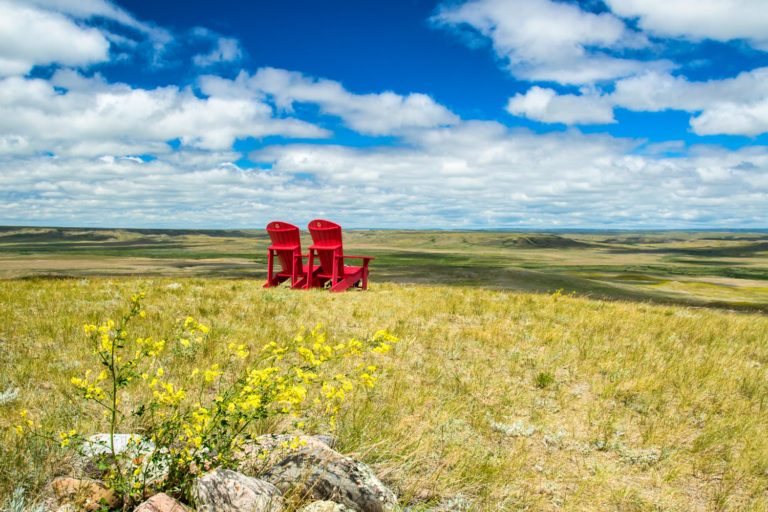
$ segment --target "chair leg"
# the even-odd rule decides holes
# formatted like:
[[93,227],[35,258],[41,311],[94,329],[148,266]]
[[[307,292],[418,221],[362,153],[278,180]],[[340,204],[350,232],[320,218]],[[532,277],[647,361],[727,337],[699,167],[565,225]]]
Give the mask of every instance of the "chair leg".
[[330,291],[333,292],[340,292],[345,290],[354,285],[357,281],[361,280],[362,276],[362,270],[349,275],[342,278],[336,283],[332,284]]
[[308,262],[307,271],[305,277],[304,289],[309,289],[315,285],[314,272],[314,251],[310,250],[308,254]]
[[330,292],[342,292],[350,287],[354,284],[356,280],[352,278],[344,278],[340,280],[335,284],[330,287]]
[[273,268],[274,258],[272,250],[268,250],[268,272],[267,281],[263,287],[267,288],[272,286],[276,286],[278,284],[275,280],[273,274]]
[[339,267],[341,264],[339,261],[338,250],[334,250],[333,257],[332,277],[331,280],[331,289],[333,290],[337,283],[337,280],[341,281],[343,279],[339,277]]
[[306,275],[304,275],[294,283],[291,285],[291,289],[306,289],[307,287],[307,279]]

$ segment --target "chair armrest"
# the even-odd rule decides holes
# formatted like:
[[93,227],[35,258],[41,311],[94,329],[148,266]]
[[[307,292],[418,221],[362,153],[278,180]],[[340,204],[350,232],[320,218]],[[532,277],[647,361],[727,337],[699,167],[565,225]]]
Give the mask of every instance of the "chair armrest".
[[267,250],[296,250],[300,248],[300,246],[298,245],[270,245]]
[[338,249],[342,247],[342,244],[335,244],[331,245],[321,244],[315,244],[311,246],[310,245],[309,250],[333,250]]

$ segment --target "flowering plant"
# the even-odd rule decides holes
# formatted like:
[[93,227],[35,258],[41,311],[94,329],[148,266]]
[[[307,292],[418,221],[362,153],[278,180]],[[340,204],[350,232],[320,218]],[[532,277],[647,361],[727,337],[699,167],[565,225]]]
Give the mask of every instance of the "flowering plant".
[[[59,433],[58,440],[62,447],[72,446],[85,454],[100,454],[100,465],[108,486],[123,497],[124,508],[141,500],[148,488],[188,497],[192,480],[200,471],[215,467],[236,467],[243,446],[255,437],[255,423],[272,417],[291,416],[296,429],[311,429],[323,422],[331,429],[335,428],[338,412],[348,393],[356,387],[373,387],[379,376],[380,369],[370,359],[387,352],[397,339],[386,331],[377,331],[370,339],[331,343],[320,325],[308,333],[303,327],[297,336],[283,343],[272,341],[260,347],[231,343],[227,347],[226,360],[200,368],[195,368],[186,375],[175,375],[172,367],[164,368],[170,348],[190,349],[204,344],[209,335],[209,328],[191,317],[179,322],[176,334],[170,338],[136,337],[129,334],[131,323],[146,317],[142,293],[133,296],[127,312],[118,323],[110,319],[99,325],[86,324],[83,328],[92,341],[92,352],[103,368],[97,375],[89,369],[82,377],[72,377],[71,382],[82,399],[99,405],[109,424],[109,435],[94,441],[73,430]],[[123,422],[129,418],[140,427],[140,435],[128,440],[128,448],[117,446],[115,433]],[[24,411],[23,423],[16,428],[20,433],[36,430]],[[345,359],[355,359],[354,365],[330,363]],[[132,401],[129,393],[146,398]],[[294,449],[299,445],[298,438],[288,445]],[[340,366],[352,368],[348,371],[339,371]]]

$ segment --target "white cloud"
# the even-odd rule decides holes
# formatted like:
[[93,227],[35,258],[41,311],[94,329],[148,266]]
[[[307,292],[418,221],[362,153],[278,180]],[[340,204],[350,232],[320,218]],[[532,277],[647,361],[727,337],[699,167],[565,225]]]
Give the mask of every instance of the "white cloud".
[[295,103],[312,103],[318,105],[323,113],[340,117],[351,128],[361,133],[371,135],[390,135],[413,129],[420,129],[457,123],[458,117],[425,94],[412,93],[405,96],[390,92],[362,95],[350,93],[338,82],[325,79],[317,79],[295,72],[272,68],[260,68],[253,77],[243,72],[234,80],[228,80],[217,77],[201,77],[200,82],[201,90],[206,94],[217,94],[240,98],[249,97],[267,97],[284,111],[291,112]]
[[36,65],[45,65],[56,63],[72,66],[84,66],[108,60],[109,43],[97,29],[80,26],[64,15],[8,0],[0,0],[0,76],[27,74]]
[[[454,127],[421,131],[409,140],[413,147],[364,149],[302,144],[269,147],[252,154],[252,158],[272,165],[272,170],[282,175],[312,175],[319,190],[336,190],[324,198],[324,204],[339,217],[353,219],[356,208],[373,210],[377,214],[357,219],[357,225],[461,227],[500,226],[608,226],[625,227],[660,226],[738,225],[743,221],[758,225],[763,201],[768,200],[768,184],[753,187],[768,175],[768,152],[763,148],[749,152],[714,149],[686,158],[631,155],[633,141],[575,133],[538,135],[525,131],[509,131],[498,123],[466,122]],[[705,167],[730,175],[727,183],[709,181],[698,172]],[[723,193],[728,194],[728,201],[723,202]]]
[[687,38],[696,40],[707,39],[726,41],[737,39],[745,39],[761,49],[768,50],[768,9],[764,0],[606,0],[606,4],[619,16],[630,18],[639,18],[639,27],[656,35]]
[[[170,31],[150,23],[142,22],[123,9],[106,0],[0,0],[0,76],[26,75],[34,66],[54,64],[83,68],[110,60],[110,49],[120,51],[129,50],[132,57],[148,54],[151,65],[161,65],[164,51],[174,38]],[[115,25],[130,28],[133,33],[129,38],[123,30],[115,30]],[[98,18],[107,19],[110,23],[89,24]],[[119,58],[128,58],[129,54],[121,53]]]
[[665,61],[641,62],[612,55],[625,49],[642,47],[648,44],[644,36],[628,29],[622,20],[609,13],[595,14],[583,11],[574,5],[548,0],[474,0],[461,4],[442,5],[431,19],[436,25],[460,30],[468,26],[490,40],[497,57],[507,60],[509,71],[517,78],[535,81],[554,81],[566,84],[584,84],[613,79],[634,74],[644,69],[667,69],[671,65]]
[[637,154],[635,141],[571,132],[538,135],[525,130],[511,130],[497,123],[474,121],[412,132],[407,137],[408,146],[355,148],[330,145],[294,144],[268,146],[251,155],[266,167],[244,170],[233,163],[242,155],[232,152],[185,149],[162,154],[148,163],[129,158],[68,156],[0,155],[0,224],[49,224],[212,227],[261,227],[274,217],[300,224],[310,218],[327,215],[348,226],[379,227],[584,227],[673,227],[762,226],[768,193],[768,151],[763,147],[734,151],[704,146],[691,149],[689,156],[674,158]]
[[161,42],[171,40],[171,35],[167,30],[150,23],[142,22],[125,10],[106,0],[22,0],[27,4],[35,5],[41,8],[66,14],[78,19],[89,19],[95,16],[106,18],[135,29],[150,36],[154,40]]
[[[32,65],[50,63],[82,68],[108,59],[109,46],[136,49],[147,42],[86,25],[99,16],[139,31],[157,50],[170,40],[169,31],[141,22],[112,3],[102,0],[0,0],[0,8],[38,13],[53,27],[36,42],[24,41],[22,33],[0,31],[0,62],[12,75],[0,81],[0,224],[64,224],[227,227],[261,227],[274,216],[299,223],[326,214],[347,225],[377,227],[588,227],[678,227],[763,225],[768,191],[768,152],[764,146],[736,151],[710,147],[673,149],[684,156],[668,159],[663,148],[638,148],[636,141],[570,131],[540,135],[524,130],[511,130],[496,122],[464,121],[425,94],[385,92],[355,94],[338,82],[274,68],[242,73],[233,80],[212,76],[200,77],[198,88],[174,86],[145,89],[62,68],[48,80],[23,78]],[[570,4],[545,0],[480,0],[441,9],[433,20],[450,28],[470,26],[489,41],[518,77],[582,84],[621,77],[610,95],[586,86],[577,94],[557,94],[555,89],[537,86],[510,99],[507,111],[546,122],[612,123],[614,106],[640,110],[685,109],[693,114],[692,127],[699,133],[758,133],[765,130],[767,71],[755,70],[726,81],[694,82],[659,71],[665,63],[643,64],[621,57],[623,50],[645,46],[648,42],[612,14],[589,14]],[[243,156],[232,149],[236,138],[275,135],[302,139],[329,137],[332,133],[298,118],[308,104],[361,134],[396,136],[402,144],[359,148],[307,143],[266,146],[251,155],[261,166],[246,170],[235,164]],[[237,42],[206,30],[204,36],[216,45],[210,54],[196,56],[200,66],[238,59],[240,50]],[[63,55],[52,43],[71,50],[59,36],[83,40],[74,53]],[[165,142],[180,138],[180,150]]]
[[[215,150],[230,149],[236,137],[276,135],[309,138],[329,136],[327,131],[297,119],[275,119],[271,106],[256,100],[213,96],[199,99],[191,90],[170,86],[148,90],[131,87],[125,84],[107,84],[98,76],[85,78],[70,71],[60,71],[50,81],[10,77],[0,81],[0,141],[0,150],[24,153],[50,151],[60,154],[95,155],[109,149],[120,149],[122,154],[142,154],[148,149],[162,147],[165,141],[178,138],[184,145]],[[56,85],[68,87],[65,92],[55,89]]]
[[615,91],[612,95],[614,103],[633,110],[656,111],[671,109],[685,110],[691,112],[706,110],[724,102],[747,104],[758,102],[768,97],[768,68],[759,68],[743,72],[734,78],[693,82],[681,76],[676,77],[665,73],[647,73],[618,81],[615,86]]
[[751,136],[768,132],[768,68],[758,68],[729,79],[692,82],[681,76],[652,72],[619,80],[615,84],[613,93],[605,94],[589,89],[584,89],[581,95],[558,94],[553,90],[534,86],[525,93],[510,98],[507,109],[511,114],[530,118],[544,123],[593,124],[611,122],[613,108],[619,107],[634,111],[657,112],[667,110],[680,110],[694,114],[690,122],[692,130],[699,135],[726,134]]
[[724,134],[753,136],[768,132],[768,96],[761,101],[748,104],[724,102],[704,111],[699,115],[692,118],[690,124],[694,132],[700,135]]
[[510,99],[505,109],[511,114],[525,117],[546,123],[585,124],[597,124],[614,123],[613,106],[598,94],[590,91],[584,91],[580,96],[568,94],[560,95],[551,89],[534,86],[525,93],[516,95]]
[[236,39],[223,37],[219,37],[216,41],[216,46],[210,53],[203,55],[197,55],[193,57],[194,64],[199,67],[208,67],[216,64],[234,62],[240,60],[242,56],[242,52],[239,43]]

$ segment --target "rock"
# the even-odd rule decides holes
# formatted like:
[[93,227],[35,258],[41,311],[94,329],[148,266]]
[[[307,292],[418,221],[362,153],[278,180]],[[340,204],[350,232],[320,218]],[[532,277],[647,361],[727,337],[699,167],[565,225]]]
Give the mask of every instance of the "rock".
[[315,436],[311,436],[319,441],[323,442],[331,448],[335,448],[337,441],[337,440],[334,436],[326,435],[313,435]]
[[298,485],[304,495],[317,500],[334,500],[361,512],[389,512],[397,507],[397,499],[393,492],[384,486],[368,466],[351,458],[342,455],[327,447],[323,448],[316,447],[308,450],[299,450],[280,461],[264,473],[262,478],[274,484],[284,492],[288,489]]
[[[151,441],[137,434],[114,434],[114,448],[116,453],[120,454],[128,450],[133,454],[149,453],[154,450],[155,446]],[[105,454],[111,455],[110,438],[110,433],[101,433],[90,436],[87,442],[83,443],[82,450],[84,455],[90,458],[96,458],[98,455]]]
[[191,509],[175,500],[164,493],[160,493],[153,496],[138,506],[134,512],[191,512]]
[[[137,434],[114,434],[114,450],[120,457],[120,467],[125,472],[132,475],[137,466],[141,466],[141,473],[134,479],[139,483],[151,487],[167,477],[169,470],[169,463],[166,456],[166,451],[157,450],[153,442]],[[112,465],[112,453],[110,445],[110,434],[106,433],[91,435],[87,442],[83,443],[82,450],[87,459],[84,465],[83,470],[86,475],[96,477],[104,476],[105,471],[99,468],[100,464]]]
[[[335,442],[330,436],[282,435],[264,435],[257,438],[252,442],[242,446],[236,456],[238,461],[237,470],[250,475],[258,475],[281,460],[298,451],[317,449],[332,451],[327,441]],[[299,446],[295,449],[291,449],[290,444],[298,440]],[[284,443],[290,446],[284,447]],[[267,453],[261,458],[265,451]]]
[[297,512],[353,512],[354,510],[342,504],[331,501],[315,501],[298,510]]
[[79,479],[64,477],[58,477],[51,482],[51,490],[59,506],[59,510],[63,506],[69,505],[74,506],[79,510],[93,511],[104,505],[113,508],[122,503],[120,497],[113,491],[109,489],[101,482],[95,480]]
[[270,434],[257,437],[253,442],[264,449],[272,449],[280,447],[285,443],[290,444],[297,440],[300,446],[314,448],[312,447],[323,446],[332,448],[335,443],[334,437],[320,435],[316,436],[304,435],[293,435],[285,434],[275,435]]
[[191,493],[197,505],[195,511],[200,512],[279,512],[282,508],[282,496],[280,491],[271,483],[244,475],[235,471],[219,469],[197,478],[193,483]]

